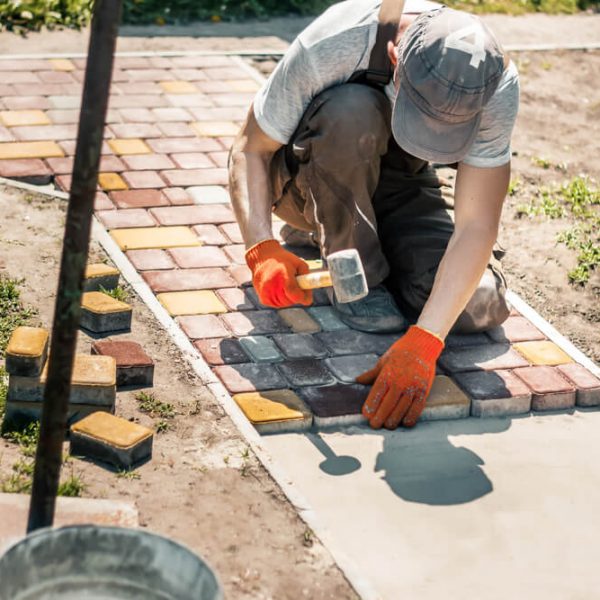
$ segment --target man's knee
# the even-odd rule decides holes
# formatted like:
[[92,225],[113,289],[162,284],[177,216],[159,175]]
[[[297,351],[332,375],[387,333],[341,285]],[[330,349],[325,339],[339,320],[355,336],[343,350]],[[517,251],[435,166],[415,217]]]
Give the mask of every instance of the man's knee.
[[505,297],[506,290],[503,278],[498,275],[488,268],[485,272],[476,291],[453,327],[452,332],[464,334],[485,331],[501,325],[509,317],[510,309]]

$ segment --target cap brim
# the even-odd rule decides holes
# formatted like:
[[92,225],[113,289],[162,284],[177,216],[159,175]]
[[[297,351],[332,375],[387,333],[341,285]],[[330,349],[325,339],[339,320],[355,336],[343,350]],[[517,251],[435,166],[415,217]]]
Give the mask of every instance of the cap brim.
[[481,118],[480,114],[470,120],[459,123],[447,123],[432,117],[420,111],[400,85],[394,104],[392,116],[392,133],[396,141],[401,148],[418,158],[432,162],[443,164],[450,164],[458,162],[466,156],[477,135]]

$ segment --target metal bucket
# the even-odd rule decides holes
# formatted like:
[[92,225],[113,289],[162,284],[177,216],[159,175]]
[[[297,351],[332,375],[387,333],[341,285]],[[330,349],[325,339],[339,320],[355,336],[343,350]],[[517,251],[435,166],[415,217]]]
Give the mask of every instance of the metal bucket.
[[223,600],[222,589],[214,573],[204,561],[185,547],[165,537],[139,530],[104,526],[84,525],[41,530],[28,536],[11,547],[0,559],[0,600],[128,600]]

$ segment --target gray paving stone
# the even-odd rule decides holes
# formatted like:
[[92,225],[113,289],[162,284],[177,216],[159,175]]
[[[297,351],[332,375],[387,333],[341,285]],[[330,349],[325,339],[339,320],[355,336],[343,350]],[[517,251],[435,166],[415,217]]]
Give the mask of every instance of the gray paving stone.
[[328,353],[326,349],[320,341],[310,334],[293,334],[276,334],[271,337],[283,353],[288,359],[314,358],[316,359],[326,357]]
[[376,354],[365,354],[333,357],[325,360],[326,364],[335,376],[341,381],[345,383],[354,383],[357,376],[374,367],[380,357]]
[[273,341],[267,337],[263,336],[246,336],[239,339],[240,344],[253,361],[259,363],[266,363],[281,362],[284,358]]
[[298,392],[301,397],[311,409],[313,413],[314,424],[318,427],[327,427],[365,423],[366,419],[361,414],[362,407],[369,393],[370,387],[356,384],[351,385],[339,384],[324,386],[315,386],[302,388]]
[[332,384],[336,381],[333,376],[326,366],[323,361],[308,359],[299,359],[286,361],[278,365],[277,367],[290,383],[294,387],[298,387],[320,385]]
[[462,348],[449,348],[445,350],[440,357],[439,361],[442,368],[448,372],[453,373],[469,371],[510,369],[530,366],[528,362],[508,344],[494,343],[485,345],[473,346]]
[[328,331],[316,334],[315,335],[328,349],[333,355],[338,356],[356,354],[374,353],[380,355],[387,351],[391,345],[400,336],[370,334],[349,329],[337,331]]
[[334,309],[330,306],[312,306],[307,308],[307,310],[310,315],[321,327],[324,332],[331,331],[349,330],[348,326],[343,323],[336,315]]

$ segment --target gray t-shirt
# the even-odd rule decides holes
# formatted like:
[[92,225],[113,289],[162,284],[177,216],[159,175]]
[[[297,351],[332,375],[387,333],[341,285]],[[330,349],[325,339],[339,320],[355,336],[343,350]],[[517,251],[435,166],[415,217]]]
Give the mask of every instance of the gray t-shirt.
[[[329,87],[347,82],[353,73],[367,68],[376,37],[378,17],[381,0],[348,0],[332,6],[300,33],[269,78],[258,92],[254,100],[254,113],[259,126],[270,137],[284,145],[288,142],[313,98]],[[479,132],[463,162],[476,167],[497,167],[510,161],[510,139],[518,108],[519,96],[518,73],[512,61],[504,72],[497,89],[483,111]],[[437,8],[442,5],[426,0],[406,0],[404,13],[416,14]],[[392,102],[396,96],[392,82],[384,90]]]

